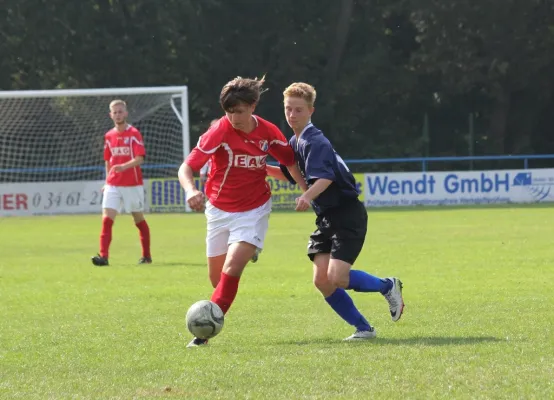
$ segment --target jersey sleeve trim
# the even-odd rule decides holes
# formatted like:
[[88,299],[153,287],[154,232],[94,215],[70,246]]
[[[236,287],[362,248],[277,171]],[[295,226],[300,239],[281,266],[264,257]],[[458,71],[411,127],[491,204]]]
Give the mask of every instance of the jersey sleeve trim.
[[202,148],[200,142],[201,144],[201,141],[202,137],[200,137],[197,143],[196,148],[203,153],[207,154],[211,154],[215,153],[218,149],[220,147],[224,144],[223,143],[219,144],[215,147],[214,148],[209,150],[205,149]]
[[[144,143],[135,137],[133,135],[130,140],[130,147],[133,160],[136,156],[138,156],[145,157],[145,152]],[[141,148],[142,151],[133,156],[133,147],[132,145],[133,141],[137,143]]]
[[222,147],[227,151],[228,155],[228,164],[226,169],[218,191],[216,195],[214,200],[218,200],[216,199],[219,198],[221,192],[224,186],[231,168],[232,166],[234,154],[230,146],[226,143],[221,143],[221,147]]

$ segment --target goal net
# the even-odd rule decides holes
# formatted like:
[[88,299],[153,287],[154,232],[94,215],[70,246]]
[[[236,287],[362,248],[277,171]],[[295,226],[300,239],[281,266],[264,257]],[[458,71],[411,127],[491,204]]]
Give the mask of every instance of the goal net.
[[21,182],[48,182],[102,180],[105,174],[103,156],[104,134],[114,126],[109,116],[109,103],[115,99],[123,99],[128,105],[129,123],[140,130],[144,138],[147,154],[143,170],[145,178],[175,177],[178,167],[190,149],[187,95],[187,87],[174,87],[33,91],[0,91],[0,183]]

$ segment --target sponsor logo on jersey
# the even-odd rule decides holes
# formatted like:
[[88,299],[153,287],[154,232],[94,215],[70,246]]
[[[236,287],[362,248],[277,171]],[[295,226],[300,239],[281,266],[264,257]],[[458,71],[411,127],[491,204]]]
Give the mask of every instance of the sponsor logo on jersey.
[[112,155],[115,156],[129,156],[130,154],[130,148],[128,147],[114,147],[112,150]]
[[235,167],[253,169],[261,169],[266,167],[266,161],[267,155],[260,156],[242,155],[235,155],[234,160],[233,166]]

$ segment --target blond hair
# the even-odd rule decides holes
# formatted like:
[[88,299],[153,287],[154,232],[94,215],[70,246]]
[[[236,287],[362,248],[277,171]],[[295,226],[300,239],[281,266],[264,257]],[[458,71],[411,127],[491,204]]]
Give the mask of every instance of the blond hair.
[[125,110],[127,109],[127,105],[126,102],[120,99],[116,99],[116,100],[111,101],[109,105],[109,109],[111,110],[117,105],[122,105],[125,109]]
[[306,83],[300,82],[295,82],[286,88],[283,93],[284,97],[291,97],[302,98],[307,102],[309,106],[313,107],[316,99],[316,91],[313,86]]

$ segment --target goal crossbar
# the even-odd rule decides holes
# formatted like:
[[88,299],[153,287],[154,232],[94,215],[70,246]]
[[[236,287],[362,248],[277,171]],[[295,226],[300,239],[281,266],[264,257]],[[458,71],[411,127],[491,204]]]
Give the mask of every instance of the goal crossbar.
[[168,94],[187,93],[187,86],[166,86],[162,87],[140,87],[118,88],[105,88],[83,89],[65,89],[43,90],[26,90],[4,91],[0,91],[0,98],[28,98],[51,97],[67,97],[90,96],[121,95],[146,94]]

